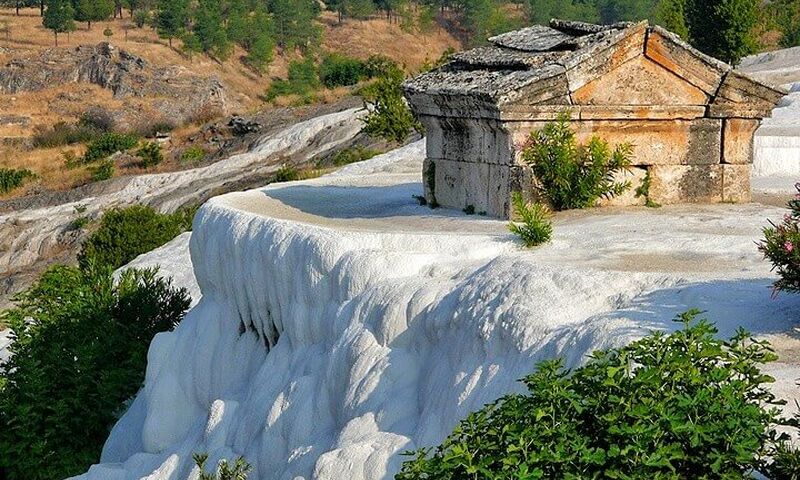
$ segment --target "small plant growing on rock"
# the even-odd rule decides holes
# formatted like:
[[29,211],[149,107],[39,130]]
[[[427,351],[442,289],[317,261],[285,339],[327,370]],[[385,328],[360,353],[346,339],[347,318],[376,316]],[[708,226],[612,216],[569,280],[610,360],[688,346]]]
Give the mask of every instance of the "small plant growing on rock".
[[163,160],[163,156],[160,145],[155,142],[147,142],[136,152],[136,156],[141,159],[139,165],[144,168],[149,168],[160,164]]
[[548,208],[540,203],[530,204],[526,203],[521,193],[515,192],[512,196],[512,207],[517,218],[519,218],[520,222],[511,222],[508,226],[509,230],[515,235],[519,237],[527,248],[535,247],[550,241],[553,232],[553,228],[550,216],[550,212]]
[[774,283],[775,292],[782,291],[800,293],[800,182],[794,186],[798,193],[788,204],[790,212],[785,214],[780,224],[770,221],[770,225],[763,230],[765,238],[759,244],[759,250],[773,263],[773,268],[781,278]]
[[82,159],[83,163],[91,163],[105,158],[117,152],[123,152],[133,148],[137,145],[138,141],[137,137],[133,135],[110,132],[101,135],[89,143],[86,151]]
[[240,456],[233,463],[229,463],[226,459],[220,462],[216,471],[212,473],[207,473],[205,468],[208,458],[208,454],[202,454],[194,453],[193,458],[200,472],[199,480],[247,480],[249,473],[253,467]]
[[784,404],[766,387],[775,380],[761,372],[762,365],[778,359],[770,345],[740,330],[728,341],[717,339],[717,329],[693,310],[676,318],[684,327],[669,335],[658,331],[626,347],[593,353],[586,365],[571,371],[564,369],[562,360],[540,362],[534,373],[525,378],[526,393],[508,395],[467,416],[441,446],[410,453],[411,459],[404,463],[395,480],[499,479],[734,479],[751,478],[754,471],[770,474],[773,480],[796,478],[797,453],[789,443],[789,434],[777,431],[781,426],[796,432],[797,420],[781,417],[778,407]]
[[622,143],[612,150],[607,142],[595,136],[585,145],[578,145],[576,135],[569,125],[570,115],[562,112],[555,122],[548,123],[543,129],[531,133],[527,146],[523,149],[522,158],[531,168],[540,185],[541,193],[555,210],[577,209],[591,207],[601,198],[611,198],[622,194],[631,187],[630,182],[617,182],[615,178],[616,174],[630,167],[633,148],[630,144]]

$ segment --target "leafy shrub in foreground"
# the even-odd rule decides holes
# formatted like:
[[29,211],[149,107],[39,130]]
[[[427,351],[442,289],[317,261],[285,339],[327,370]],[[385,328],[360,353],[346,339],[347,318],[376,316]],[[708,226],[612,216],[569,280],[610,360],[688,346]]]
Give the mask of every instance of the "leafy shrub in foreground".
[[189,306],[189,298],[186,290],[173,288],[169,281],[156,277],[155,270],[128,270],[115,286],[110,269],[93,269],[82,271],[74,267],[56,266],[45,272],[36,284],[16,299],[17,307],[4,313],[3,319],[13,329],[15,341],[10,347],[13,355],[7,363],[0,366],[0,377],[5,383],[0,392],[0,470],[8,480],[50,480],[79,474],[98,461],[102,447],[124,403],[138,391],[143,381],[149,344],[156,333],[172,329],[181,319]]
[[773,263],[773,268],[781,278],[774,283],[775,291],[800,292],[800,182],[794,186],[798,193],[788,204],[790,212],[786,214],[780,224],[776,224],[770,221],[771,225],[763,230],[765,238],[759,245],[759,250]]
[[82,160],[85,163],[90,163],[95,161],[104,159],[109,156],[117,152],[123,152],[135,147],[138,142],[138,137],[128,134],[123,134],[111,132],[107,132],[102,134],[93,140],[87,145],[87,149]]
[[213,473],[206,473],[206,463],[208,459],[208,455],[194,453],[193,459],[200,471],[199,480],[247,480],[249,473],[253,467],[240,456],[232,464],[225,460],[220,461],[218,467]]
[[105,266],[115,269],[127,264],[139,255],[148,252],[165,244],[181,233],[191,229],[191,224],[195,211],[194,209],[181,210],[172,214],[160,214],[149,206],[136,205],[126,208],[117,208],[106,211],[102,217],[99,226],[83,244],[78,255],[78,262],[82,269],[88,269],[90,265]]
[[[533,374],[523,380],[528,393],[508,395],[468,416],[436,450],[419,450],[403,466],[396,480],[481,479],[581,479],[604,478],[632,479],[747,478],[754,470],[773,471],[790,468],[789,459],[798,458],[787,442],[789,435],[776,433],[775,426],[797,427],[797,420],[781,418],[777,406],[782,404],[765,386],[775,380],[761,372],[761,365],[777,358],[768,343],[752,339],[741,329],[728,342],[716,339],[717,330],[705,320],[696,321],[699,311],[689,311],[678,317],[684,328],[669,335],[658,331],[626,347],[593,353],[586,365],[569,372],[560,360],[542,362]],[[782,452],[775,460],[783,465],[770,464],[767,456]]]
[[36,176],[33,172],[28,169],[18,169],[0,168],[0,194],[5,194],[23,185],[26,180],[35,178]]
[[569,114],[560,114],[557,121],[548,123],[543,129],[531,133],[528,144],[524,149],[522,155],[523,159],[531,168],[540,185],[541,192],[555,210],[560,210],[592,207],[601,198],[608,198],[620,195],[630,188],[630,182],[616,182],[614,177],[617,173],[630,167],[632,148],[631,144],[620,144],[612,151],[607,142],[594,136],[587,145],[578,145],[575,133],[569,126]]
[[550,213],[546,206],[539,203],[531,204],[526,203],[521,193],[515,191],[512,197],[512,205],[515,215],[519,218],[519,223],[515,222],[509,223],[508,227],[510,231],[521,239],[526,247],[531,248],[545,243],[551,240],[553,230],[552,223],[550,219]]

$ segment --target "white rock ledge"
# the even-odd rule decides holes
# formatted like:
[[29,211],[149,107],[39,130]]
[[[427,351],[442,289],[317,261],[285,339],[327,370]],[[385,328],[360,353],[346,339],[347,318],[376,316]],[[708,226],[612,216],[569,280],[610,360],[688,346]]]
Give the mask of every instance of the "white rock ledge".
[[[554,242],[537,250],[521,250],[500,221],[419,206],[411,196],[422,192],[419,172],[422,146],[414,145],[326,177],[223,196],[209,201],[198,214],[190,244],[192,264],[203,297],[174,332],[157,335],[150,348],[145,386],[107,440],[102,461],[80,479],[192,479],[192,452],[210,452],[211,461],[242,455],[255,467],[251,479],[389,479],[400,467],[402,451],[439,443],[466,414],[507,393],[520,390],[518,379],[531,372],[538,360],[559,355],[574,367],[595,349],[622,345],[655,329],[671,329],[673,316],[691,307],[703,308],[727,336],[740,324],[775,341],[781,353],[796,350],[798,343],[788,333],[799,320],[800,298],[789,296],[769,297],[772,275],[753,244],[767,218],[780,218],[783,209],[754,205],[728,205],[591,211],[558,216]],[[797,395],[795,358],[772,368],[780,380],[777,390],[787,397]],[[157,253],[158,258],[180,258],[183,238]],[[187,282],[178,261],[166,270]]]

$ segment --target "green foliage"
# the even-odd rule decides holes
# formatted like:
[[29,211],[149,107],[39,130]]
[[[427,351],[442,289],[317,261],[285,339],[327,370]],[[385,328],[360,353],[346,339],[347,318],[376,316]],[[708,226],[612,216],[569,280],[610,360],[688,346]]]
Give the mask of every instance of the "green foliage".
[[160,145],[156,142],[147,142],[139,148],[135,155],[141,159],[139,165],[144,168],[149,168],[160,164],[163,160],[163,156]]
[[744,56],[757,52],[758,43],[754,33],[754,28],[758,22],[759,0],[686,0],[686,11],[689,36],[692,44],[701,51],[736,66]]
[[133,21],[137,28],[142,28],[146,25],[150,24],[152,20],[152,17],[150,12],[146,10],[136,10],[133,15]]
[[508,226],[509,230],[523,241],[525,247],[530,248],[549,242],[552,237],[553,229],[550,211],[546,206],[540,203],[529,204],[525,202],[524,198],[520,192],[514,192],[511,199],[514,213],[520,222],[511,222]]
[[321,37],[321,28],[314,22],[320,11],[318,3],[314,0],[268,0],[268,9],[272,15],[275,27],[275,40],[277,45],[289,50],[296,48],[307,50],[318,45]]
[[109,132],[102,134],[93,140],[87,145],[87,149],[82,159],[83,163],[90,163],[104,159],[117,152],[123,152],[135,147],[138,143],[138,137],[130,134],[124,134]]
[[334,53],[325,56],[319,67],[319,77],[323,85],[329,88],[334,88],[338,86],[347,86],[354,85],[366,77],[365,67],[364,62],[354,58],[347,57],[340,54]]
[[615,174],[630,167],[632,148],[631,144],[620,144],[613,151],[606,142],[594,136],[587,145],[578,145],[574,131],[569,126],[569,114],[560,114],[557,121],[548,123],[542,130],[532,132],[528,144],[523,151],[522,158],[531,168],[540,185],[540,191],[554,209],[559,210],[593,207],[600,198],[608,198],[620,195],[630,188],[630,182],[615,182]]
[[317,73],[316,67],[312,58],[292,61],[289,65],[288,70],[288,77],[286,80],[276,79],[266,93],[266,98],[269,102],[280,96],[291,95],[296,95],[303,96],[308,95],[320,88],[320,82]]
[[87,22],[89,28],[91,28],[91,23],[108,19],[114,11],[114,4],[113,0],[73,0],[75,9],[75,20],[85,22]]
[[199,163],[203,161],[206,155],[206,151],[202,147],[198,146],[192,146],[181,152],[180,163],[189,163],[194,164]]
[[363,131],[372,137],[380,137],[390,141],[401,143],[415,130],[421,133],[422,127],[414,116],[407,104],[403,95],[402,86],[404,78],[402,71],[396,67],[377,79],[369,96],[365,96],[365,106],[369,113],[363,118],[364,126]]
[[14,341],[10,348],[13,355],[8,362],[0,366],[0,377],[6,382],[0,393],[0,469],[8,480],[49,480],[77,475],[99,460],[101,449],[122,405],[140,389],[144,376],[148,346],[156,333],[172,329],[181,319],[189,304],[188,292],[171,287],[170,281],[156,277],[155,270],[133,270],[124,272],[116,286],[110,270],[94,268],[82,270],[73,267],[57,266],[45,272],[35,285],[17,297],[15,308],[4,313],[3,320],[12,328]]
[[108,159],[104,159],[96,165],[89,167],[89,171],[91,175],[91,181],[96,182],[107,180],[113,177],[115,171],[115,167],[114,162]]
[[30,169],[12,169],[0,167],[0,194],[4,194],[22,186],[25,182],[27,180],[36,178],[36,176]]
[[585,2],[578,0],[529,0],[528,7],[531,23],[547,25],[551,19],[556,18],[570,20],[575,20],[589,22],[599,22],[599,15],[596,5],[592,2]]
[[764,6],[764,14],[767,19],[770,28],[776,28],[781,32],[780,47],[788,48],[800,45],[800,4],[795,0],[774,0]]
[[159,37],[168,39],[170,47],[172,45],[172,39],[180,37],[183,33],[189,18],[189,0],[158,0],[156,6],[156,12],[154,21],[155,27]]
[[248,53],[245,59],[249,64],[259,72],[263,72],[272,60],[273,58],[275,46],[274,33],[274,24],[270,15],[263,9],[259,8],[248,19],[245,33],[242,39],[239,43],[246,49]]
[[502,0],[463,0],[461,4],[461,8],[464,24],[469,31],[474,43],[484,43],[488,37],[501,33],[512,30],[521,26],[517,20],[512,17],[509,17],[503,9],[505,4]]
[[208,458],[208,454],[200,454],[194,453],[193,459],[200,471],[199,480],[247,480],[249,473],[252,469],[251,465],[241,456],[236,459],[232,465],[226,460],[220,461],[217,470],[212,473],[206,473],[206,463]]
[[74,21],[75,13],[73,6],[70,0],[47,0],[42,22],[44,27],[54,32],[55,43],[58,47],[58,34],[70,32],[75,30],[75,25]]
[[699,311],[690,311],[678,316],[683,328],[671,334],[656,332],[626,347],[593,353],[586,365],[569,372],[560,359],[541,362],[534,373],[523,380],[528,392],[509,395],[469,415],[437,449],[417,451],[403,466],[396,480],[492,479],[711,479],[744,478],[757,469],[768,470],[768,455],[788,449],[788,435],[776,433],[776,426],[798,427],[795,420],[781,418],[778,408],[781,404],[766,386],[775,380],[761,372],[761,365],[778,359],[768,342],[752,339],[741,329],[727,342],[716,338],[717,330],[707,320],[697,320]]
[[778,225],[770,220],[770,226],[763,229],[765,239],[759,243],[759,250],[773,263],[773,268],[781,278],[775,282],[774,287],[776,291],[795,292],[800,292],[800,182],[796,186],[798,194],[788,204],[789,211]]
[[78,255],[78,262],[82,269],[86,270],[92,265],[107,267],[115,269],[127,264],[139,255],[150,251],[163,245],[181,233],[191,229],[191,224],[195,211],[191,209],[183,210],[170,214],[161,214],[147,206],[135,205],[127,208],[115,208],[105,212],[96,231],[84,242]]
[[660,25],[684,39],[688,39],[689,33],[686,18],[686,0],[662,0],[659,5],[656,11],[656,22]]
[[272,183],[280,183],[287,182],[296,181],[301,179],[301,173],[295,166],[286,164],[280,167],[276,173]]
[[220,0],[199,0],[194,16],[193,34],[197,37],[202,51],[212,55],[222,60],[227,59],[232,51],[232,46],[230,41],[227,36],[226,30],[223,25],[223,14]]

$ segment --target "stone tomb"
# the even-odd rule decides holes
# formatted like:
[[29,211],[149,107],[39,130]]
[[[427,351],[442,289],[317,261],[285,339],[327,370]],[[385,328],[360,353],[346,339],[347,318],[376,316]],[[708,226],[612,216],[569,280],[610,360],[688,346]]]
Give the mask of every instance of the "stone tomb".
[[750,176],[754,132],[786,92],[753,79],[692,48],[675,35],[659,27],[648,26],[647,22],[599,25],[553,20],[549,26],[535,26],[489,38],[490,45],[455,54],[446,65],[407,82],[403,87],[409,103],[426,128],[427,154],[423,175],[427,200],[446,207],[462,209],[471,207],[492,216],[509,218],[511,192],[520,191],[528,198],[535,198],[535,179],[521,159],[521,148],[532,130],[538,129],[562,112],[569,112],[580,143],[596,134],[613,145],[628,141],[634,145],[633,168],[623,176],[633,183],[629,193],[603,203],[613,205],[642,205],[647,199],[634,195],[637,188],[649,174],[649,199],[660,204],[732,202],[750,201]]

